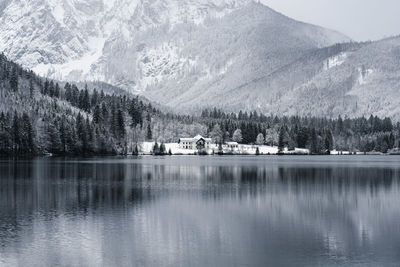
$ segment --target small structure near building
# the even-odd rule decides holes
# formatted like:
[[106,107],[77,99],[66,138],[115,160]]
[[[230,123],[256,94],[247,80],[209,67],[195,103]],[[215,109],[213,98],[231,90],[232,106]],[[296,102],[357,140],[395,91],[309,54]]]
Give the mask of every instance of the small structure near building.
[[239,144],[236,142],[226,142],[225,146],[224,144],[223,146],[224,150],[225,150],[227,151],[223,151],[228,153],[233,152],[238,152],[239,150]]
[[205,138],[200,135],[198,135],[193,138],[180,138],[178,144],[179,142],[179,147],[180,149],[189,150],[194,150],[201,151],[206,150],[210,148],[212,142],[211,138]]

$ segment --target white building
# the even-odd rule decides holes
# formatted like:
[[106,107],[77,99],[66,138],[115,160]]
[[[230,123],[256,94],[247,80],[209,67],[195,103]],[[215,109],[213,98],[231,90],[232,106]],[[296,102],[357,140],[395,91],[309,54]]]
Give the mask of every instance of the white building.
[[197,137],[191,138],[180,138],[179,141],[179,147],[180,149],[195,150],[206,150],[211,148],[211,144],[212,142],[211,138],[205,138],[200,135],[195,136]]

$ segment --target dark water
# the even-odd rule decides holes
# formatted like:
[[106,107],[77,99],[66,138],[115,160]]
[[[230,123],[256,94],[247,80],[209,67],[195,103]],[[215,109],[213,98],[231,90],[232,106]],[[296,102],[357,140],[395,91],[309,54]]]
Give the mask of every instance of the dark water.
[[0,266],[249,266],[400,266],[400,157],[192,157],[88,159],[80,160],[40,159],[28,161],[0,161]]

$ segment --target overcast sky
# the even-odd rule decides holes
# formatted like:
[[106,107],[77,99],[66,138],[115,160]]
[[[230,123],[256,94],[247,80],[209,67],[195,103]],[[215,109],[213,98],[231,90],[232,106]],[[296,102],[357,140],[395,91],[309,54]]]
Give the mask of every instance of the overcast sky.
[[358,41],[369,40],[375,40],[394,35],[400,35],[400,0],[260,0],[265,4],[274,9],[290,17],[306,22],[315,24],[333,29],[341,32]]

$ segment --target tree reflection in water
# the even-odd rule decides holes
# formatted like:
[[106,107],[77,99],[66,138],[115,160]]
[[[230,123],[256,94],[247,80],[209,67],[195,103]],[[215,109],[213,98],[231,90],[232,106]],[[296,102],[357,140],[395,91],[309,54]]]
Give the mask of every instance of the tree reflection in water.
[[70,160],[66,159],[2,160],[0,166],[0,263],[8,265],[38,264],[42,266],[96,266],[100,265],[141,266],[272,266],[283,265],[287,266],[354,265],[374,266],[378,264],[390,266],[400,262],[400,229],[399,182],[400,166],[396,158],[374,163],[377,159],[365,157],[367,163],[351,157],[338,161],[321,157],[314,158],[236,157],[169,157],[165,158],[123,158]]

